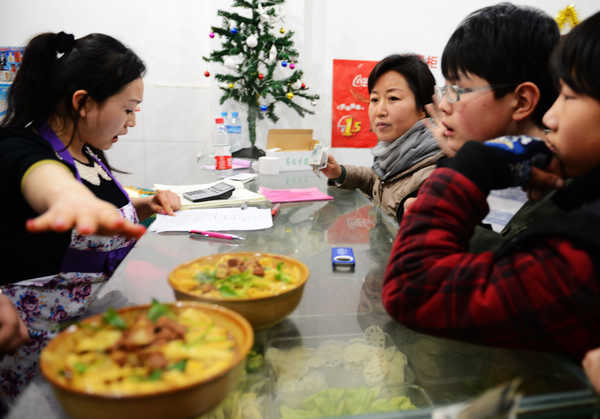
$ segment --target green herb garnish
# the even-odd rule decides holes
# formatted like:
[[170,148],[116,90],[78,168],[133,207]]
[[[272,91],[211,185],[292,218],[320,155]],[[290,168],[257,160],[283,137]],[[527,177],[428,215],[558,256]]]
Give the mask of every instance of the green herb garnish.
[[147,377],[147,381],[157,381],[162,379],[163,370],[161,369],[156,369]]
[[154,323],[161,317],[170,314],[170,310],[168,306],[159,302],[153,297],[151,306],[148,312],[148,318]]
[[103,315],[102,318],[105,322],[119,329],[123,330],[127,328],[126,324],[113,308],[109,308]]
[[183,359],[179,361],[170,365],[168,368],[170,370],[177,370],[181,372],[184,372],[188,361],[187,359]]
[[276,269],[277,271],[275,274],[275,279],[279,281],[282,281],[286,283],[290,283],[291,281],[288,276],[283,271],[283,262],[279,262]]
[[221,294],[222,295],[226,297],[231,297],[238,296],[238,292],[237,294],[233,289],[226,285],[221,285],[218,289]]
[[87,369],[89,367],[85,364],[80,362],[78,362],[74,364],[74,368],[79,374],[83,374]]

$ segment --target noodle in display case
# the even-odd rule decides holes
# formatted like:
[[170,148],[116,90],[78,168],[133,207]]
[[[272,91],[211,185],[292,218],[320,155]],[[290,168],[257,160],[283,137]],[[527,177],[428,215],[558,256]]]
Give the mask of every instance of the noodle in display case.
[[309,338],[282,338],[271,341],[265,353],[265,359],[273,379],[273,417],[287,419],[347,416],[407,410],[432,406],[431,400],[422,388],[413,384],[414,376],[408,365],[406,356],[393,345],[379,326],[371,325],[362,334],[317,336]]
[[304,287],[309,275],[308,267],[297,260],[285,256],[267,253],[244,252],[209,255],[181,265],[169,274],[169,284],[173,289],[178,300],[193,300],[218,304],[233,310],[246,317],[255,329],[270,327],[279,322],[296,308],[301,299]]
[[44,375],[51,383],[65,410],[73,417],[128,417],[187,417],[204,412],[220,402],[235,385],[243,372],[245,358],[253,343],[253,332],[247,321],[237,314],[218,306],[190,302],[169,304],[161,304],[155,300],[152,305],[127,308],[117,311],[110,309],[103,314],[92,317],[68,328],[51,341],[41,354],[41,368]]

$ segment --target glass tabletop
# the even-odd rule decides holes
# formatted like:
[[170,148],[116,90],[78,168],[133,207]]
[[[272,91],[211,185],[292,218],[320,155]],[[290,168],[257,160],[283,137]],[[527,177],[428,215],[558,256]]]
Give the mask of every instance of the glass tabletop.
[[[291,172],[273,176],[260,176],[246,187],[256,190],[259,185],[271,188],[295,188],[316,187],[332,196],[335,200],[282,205],[271,229],[239,232],[246,240],[231,242],[191,239],[187,234],[145,233],[99,294],[89,314],[101,312],[108,308],[149,303],[153,297],[163,301],[174,301],[174,295],[166,280],[169,272],[182,263],[205,255],[235,251],[255,251],[277,253],[298,259],[310,269],[310,275],[301,302],[294,312],[279,324],[256,333],[256,349],[265,361],[248,372],[236,393],[237,400],[248,400],[251,393],[256,408],[264,418],[282,418],[301,413],[315,398],[339,407],[340,401],[367,397],[373,405],[386,406],[408,399],[415,409],[389,414],[381,413],[381,417],[429,417],[436,407],[465,401],[496,385],[521,376],[524,396],[520,409],[520,416],[544,413],[558,418],[566,411],[588,414],[598,408],[598,399],[594,396],[580,367],[571,361],[548,354],[492,348],[439,338],[415,332],[394,321],[384,310],[380,297],[383,275],[397,228],[395,222],[375,208],[363,193],[327,186],[325,179],[310,172]],[[45,407],[44,417],[60,417],[64,414],[45,383],[38,379],[27,390],[8,417],[32,416]],[[355,271],[334,271],[331,262],[331,248],[337,246],[352,247],[356,261]],[[373,416],[373,412],[362,412],[357,408],[353,411]],[[208,173],[204,183],[212,179]]]

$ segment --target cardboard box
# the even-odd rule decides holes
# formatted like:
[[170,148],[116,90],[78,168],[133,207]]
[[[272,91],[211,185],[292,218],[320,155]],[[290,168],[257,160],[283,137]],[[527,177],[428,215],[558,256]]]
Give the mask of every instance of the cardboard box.
[[[319,142],[312,139],[313,129],[272,129],[268,131],[266,147],[268,154],[277,157],[281,158],[279,171],[283,172],[292,171],[313,170],[309,163],[309,159],[314,145]],[[279,151],[269,152],[269,149],[279,148]]]

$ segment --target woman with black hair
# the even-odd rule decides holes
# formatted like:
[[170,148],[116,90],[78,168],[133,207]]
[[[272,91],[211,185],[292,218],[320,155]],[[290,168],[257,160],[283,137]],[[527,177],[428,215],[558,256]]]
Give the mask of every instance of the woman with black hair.
[[389,56],[378,62],[371,72],[368,79],[368,89],[370,97],[369,110],[369,118],[371,129],[377,137],[379,143],[371,150],[374,158],[372,167],[341,165],[330,155],[327,166],[321,171],[337,186],[347,189],[358,188],[372,198],[374,204],[390,215],[400,219],[403,213],[403,202],[408,198],[416,195],[420,186],[433,170],[437,160],[443,156],[434,138],[426,127],[423,120],[427,117],[425,105],[431,102],[434,92],[435,80],[430,70],[419,56],[411,54]]
[[[135,108],[143,99],[143,77],[145,65],[134,52],[112,37],[101,34],[91,34],[79,39],[62,32],[41,34],[33,38],[26,47],[21,66],[9,91],[7,114],[0,127],[0,173],[3,180],[0,188],[5,204],[2,209],[2,218],[11,221],[0,226],[0,251],[4,274],[0,283],[0,354],[20,348],[13,356],[5,355],[0,359],[0,392],[12,399],[35,373],[39,351],[61,324],[84,313],[87,303],[101,284],[107,280],[145,230],[137,221],[157,212],[171,214],[181,206],[179,200],[173,192],[162,191],[153,197],[130,200],[128,195],[114,177],[104,154],[135,122]],[[26,335],[23,325],[28,329],[29,341]]]

